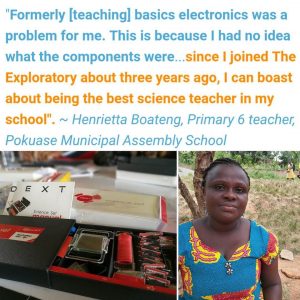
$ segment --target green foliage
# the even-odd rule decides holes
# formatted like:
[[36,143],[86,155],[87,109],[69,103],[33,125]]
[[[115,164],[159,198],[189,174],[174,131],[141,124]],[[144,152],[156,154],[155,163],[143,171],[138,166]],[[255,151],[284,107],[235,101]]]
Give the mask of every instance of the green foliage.
[[215,152],[214,159],[217,159],[226,157],[230,157],[229,154],[230,156],[230,152],[222,151],[217,151],[219,152]]
[[265,151],[232,151],[230,152],[226,152],[227,156],[231,158],[235,160],[236,160],[243,165],[253,165],[259,163],[273,163],[275,155],[277,154],[275,152]]
[[[245,167],[257,167],[259,164],[259,169],[270,170],[276,170],[285,169],[289,161],[291,161],[295,164],[297,169],[300,162],[300,152],[292,151],[285,151],[281,152],[271,151],[219,151],[215,153],[214,159],[222,158],[227,157],[231,158],[237,161]],[[196,153],[195,151],[183,151],[179,153],[179,162],[192,168],[194,168],[194,165]],[[256,174],[254,178],[258,178],[261,174]],[[264,178],[272,178],[271,174]]]
[[183,151],[179,152],[179,162],[182,164],[189,166],[194,167],[195,157],[195,151]]
[[282,151],[284,152],[280,152],[279,156],[278,156],[282,164],[283,165],[287,165],[289,161],[293,162],[296,166],[297,168],[300,161],[300,152],[292,151]]

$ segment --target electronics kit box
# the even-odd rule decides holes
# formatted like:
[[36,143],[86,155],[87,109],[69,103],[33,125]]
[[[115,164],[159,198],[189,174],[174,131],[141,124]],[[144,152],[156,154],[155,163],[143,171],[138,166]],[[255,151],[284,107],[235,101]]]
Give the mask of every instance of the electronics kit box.
[[126,227],[143,229],[148,230],[161,230],[167,223],[167,208],[166,199],[161,196],[121,191],[83,188],[75,188],[75,182],[18,182],[12,186],[3,213],[4,215],[19,216],[28,216],[44,218],[70,218],[75,219],[79,223],[110,226],[115,222],[111,220],[117,220],[118,227]]
[[83,224],[76,224],[75,220],[39,218],[16,216],[0,216],[0,277],[7,279],[24,282],[104,300],[109,299],[152,300],[176,299],[176,235],[162,232],[123,228],[117,228]]

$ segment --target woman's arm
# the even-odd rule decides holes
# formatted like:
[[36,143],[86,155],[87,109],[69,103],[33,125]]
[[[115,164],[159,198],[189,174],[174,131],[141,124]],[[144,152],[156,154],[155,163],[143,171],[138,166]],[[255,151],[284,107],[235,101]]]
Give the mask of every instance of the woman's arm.
[[278,256],[270,265],[266,265],[266,264],[262,262],[261,277],[261,278],[264,300],[281,300],[282,298],[282,291],[281,280],[278,271]]

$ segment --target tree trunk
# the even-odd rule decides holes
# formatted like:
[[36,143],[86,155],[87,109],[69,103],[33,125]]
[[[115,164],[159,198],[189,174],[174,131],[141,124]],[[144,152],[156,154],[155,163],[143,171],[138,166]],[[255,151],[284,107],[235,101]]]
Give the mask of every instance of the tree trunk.
[[193,198],[193,197],[186,186],[185,183],[183,183],[180,176],[178,176],[178,186],[181,194],[183,198],[184,198],[190,209],[193,217],[194,219],[200,216],[200,213],[199,208]]
[[203,198],[202,187],[203,175],[204,171],[210,164],[213,160],[214,152],[210,151],[203,152],[200,151],[196,152],[195,163],[194,175],[193,179],[194,193],[196,201],[190,192],[187,187],[182,181],[179,175],[178,178],[178,184],[180,192],[183,197],[188,205],[192,213],[194,219],[205,215],[205,203]]
[[199,151],[197,153],[196,151],[195,165],[193,181],[194,190],[197,203],[199,208],[200,216],[204,216],[205,214],[205,202],[204,202],[202,189],[203,175],[205,170],[210,164],[213,160],[214,154],[214,152],[210,151],[203,152]]

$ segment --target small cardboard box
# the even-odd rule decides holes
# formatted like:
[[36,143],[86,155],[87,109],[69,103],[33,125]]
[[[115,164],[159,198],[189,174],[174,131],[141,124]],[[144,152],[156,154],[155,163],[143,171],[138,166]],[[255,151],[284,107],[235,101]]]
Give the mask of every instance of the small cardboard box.
[[[166,287],[160,286],[147,282],[142,278],[118,272],[116,265],[116,260],[118,248],[118,235],[123,232],[128,233],[128,229],[76,224],[73,220],[24,217],[0,216],[0,277],[60,290],[104,300],[121,299],[140,300],[154,300],[176,299],[176,246],[169,252],[165,252],[163,256],[168,265],[167,269],[173,268],[173,285]],[[107,247],[103,260],[100,264],[91,262],[94,258],[89,251],[89,262],[77,261],[78,253],[78,248],[82,249],[86,245],[80,245],[73,242],[81,229],[87,237],[90,232],[109,232],[110,242]],[[133,237],[133,262],[138,263],[140,240],[135,240],[139,235],[144,233],[144,231],[129,229]],[[176,245],[176,239],[175,235],[162,234],[166,237],[171,237]],[[76,244],[76,249],[70,246]]]

